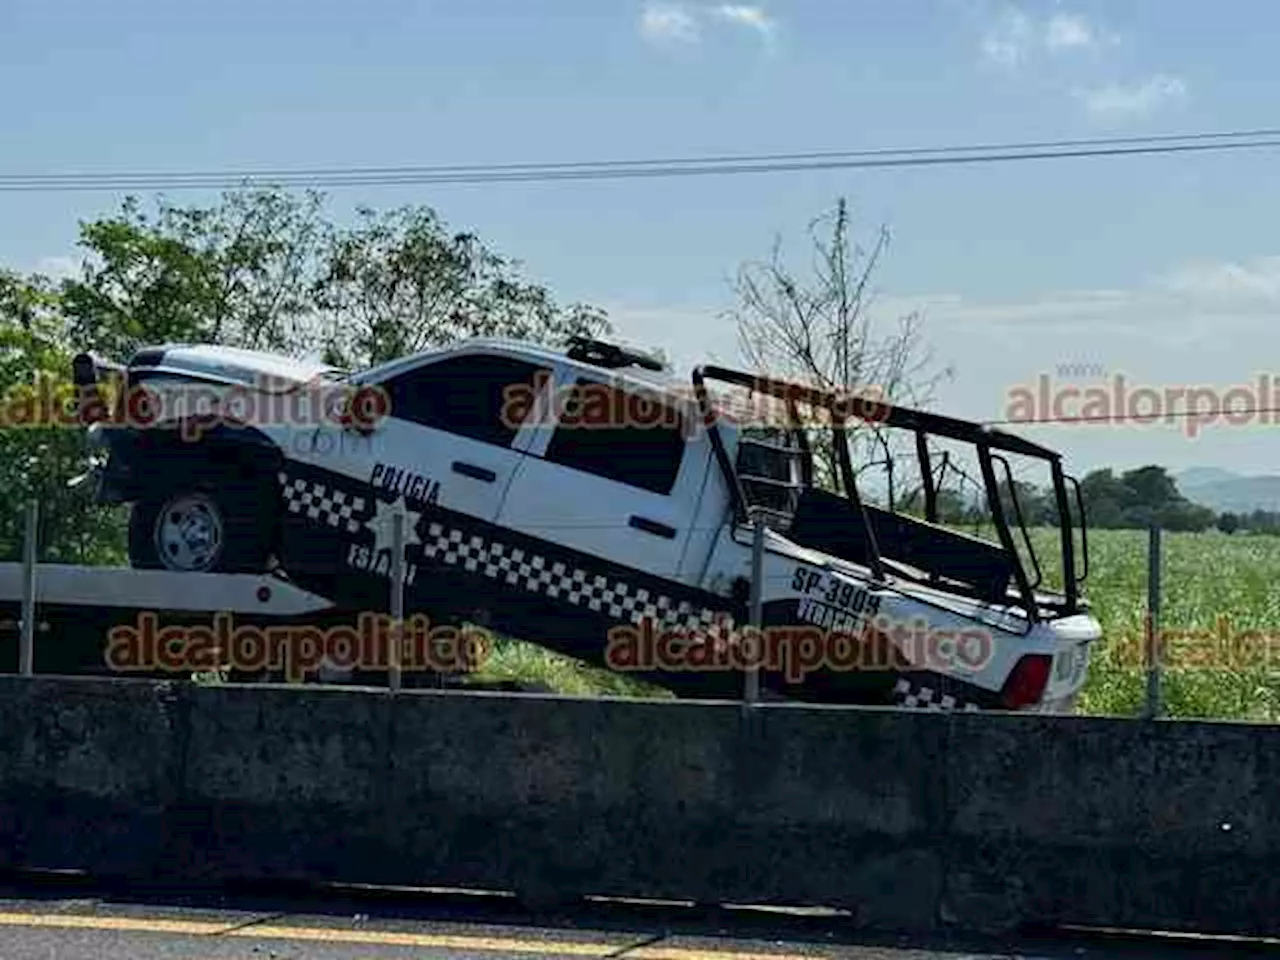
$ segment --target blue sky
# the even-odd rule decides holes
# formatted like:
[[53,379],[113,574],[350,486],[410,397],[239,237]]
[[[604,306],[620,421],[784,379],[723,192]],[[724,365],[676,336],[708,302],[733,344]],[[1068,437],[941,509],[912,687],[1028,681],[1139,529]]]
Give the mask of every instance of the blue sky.
[[[138,0],[9,3],[0,8],[0,84],[9,94],[0,172],[165,171],[575,160],[922,146],[1274,127],[1280,6],[1258,0],[1207,5],[1171,0],[1100,3],[888,0],[778,0],[736,4],[585,0],[366,1],[229,0],[213,6]],[[775,232],[800,247],[806,223],[843,194],[853,204],[865,237],[885,223],[895,239],[878,277],[877,317],[890,324],[904,310],[921,309],[934,354],[957,369],[937,405],[980,420],[1004,415],[1009,389],[1063,363],[1085,361],[1144,385],[1234,385],[1280,369],[1280,240],[1275,151],[1213,155],[659,180],[378,188],[333,191],[331,209],[425,203],[524,263],[562,297],[607,305],[626,334],[665,346],[681,362],[736,359],[734,333],[717,314],[731,303],[727,280],[741,260],[766,254]],[[1178,427],[1095,426],[1027,430],[1064,448],[1077,465],[1214,464],[1245,471],[1280,472],[1280,426],[1219,426],[1190,441]],[[79,220],[112,210],[121,198],[105,193],[0,194],[0,262],[21,269],[66,269]]]

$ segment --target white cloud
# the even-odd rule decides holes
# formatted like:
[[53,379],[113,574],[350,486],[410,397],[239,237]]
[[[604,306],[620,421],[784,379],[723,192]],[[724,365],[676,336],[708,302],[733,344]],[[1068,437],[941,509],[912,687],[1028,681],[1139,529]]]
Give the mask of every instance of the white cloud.
[[1217,305],[1260,306],[1280,304],[1280,254],[1256,258],[1245,262],[1198,263],[1179,268],[1160,280],[1160,286],[1176,295]]
[[767,43],[772,43],[778,22],[760,6],[726,3],[711,7],[697,8],[685,4],[652,0],[643,9],[639,25],[642,36],[649,41],[662,44],[698,44],[702,38],[704,25],[708,22],[715,21],[728,26],[747,29],[755,32]]
[[754,6],[723,4],[715,8],[714,14],[720,18],[735,24],[755,30],[766,38],[771,37],[776,27],[776,21],[767,14],[762,8]]
[[659,43],[697,43],[700,38],[699,26],[693,14],[683,5],[669,3],[648,3],[641,14],[640,27],[641,34],[647,39]]
[[892,315],[920,312],[924,317],[944,317],[946,326],[958,329],[978,327],[993,330],[998,329],[1009,335],[1025,335],[1032,327],[1039,334],[1051,329],[1074,330],[1097,327],[1108,329],[1137,322],[1130,312],[1136,295],[1131,290],[1074,290],[1047,294],[1038,299],[1015,301],[976,301],[949,294],[929,295],[887,299],[878,306]]
[[1049,291],[1040,296],[1016,300],[977,300],[952,294],[926,294],[888,298],[878,308],[894,315],[915,312],[945,318],[945,324],[960,333],[977,327],[1010,334],[1016,331],[1071,331],[1080,335],[1109,330],[1158,330],[1162,340],[1183,337],[1218,336],[1222,330],[1215,324],[1226,316],[1252,320],[1269,317],[1280,304],[1280,254],[1266,254],[1238,261],[1200,261],[1176,266],[1122,288]]
[[1186,84],[1179,78],[1161,74],[1153,76],[1142,82],[1130,84],[1113,84],[1077,91],[1077,97],[1081,100],[1088,112],[1098,119],[1110,121],[1142,118],[1161,108],[1184,99],[1187,94]]
[[[985,17],[987,26],[981,42],[982,55],[986,61],[1011,71],[1039,60],[1083,53],[1097,55],[1120,43],[1120,38],[1104,26],[1084,15],[1061,9],[1045,16],[1032,16],[1018,5],[1006,5],[998,15]],[[1188,86],[1177,76],[1157,74],[1139,82],[1098,84],[1076,87],[1071,93],[1095,119],[1107,122],[1120,122],[1144,117],[1185,98]]]
[[1073,14],[1060,13],[1050,17],[1045,28],[1045,44],[1050,51],[1088,50],[1093,51],[1100,49],[1109,42],[1115,42],[1114,38],[1105,36],[1085,17]]
[[986,59],[1002,67],[1011,68],[1019,66],[1029,55],[1034,42],[1034,31],[1030,19],[1018,9],[1009,8],[987,31],[982,41],[982,51]]
[[[1122,289],[1051,290],[1015,301],[941,295],[904,298],[880,304],[889,316],[904,308],[922,310],[924,339],[939,364],[954,364],[956,378],[939,386],[935,409],[964,418],[985,420],[1027,415],[1009,412],[1013,389],[1039,391],[1042,375],[1057,387],[1111,384],[1114,377],[1123,376],[1130,392],[1147,387],[1161,392],[1195,386],[1213,386],[1223,392],[1238,385],[1256,385],[1261,373],[1275,374],[1269,358],[1280,348],[1280,331],[1273,319],[1280,296],[1280,256],[1265,256],[1237,262],[1207,263],[1173,269],[1161,276],[1136,279]],[[1018,426],[1013,431],[1061,449],[1077,471],[1097,466],[1163,463],[1177,467],[1216,462],[1231,469],[1254,470],[1266,464],[1264,430],[1274,434],[1275,426],[1208,427],[1191,439],[1184,421],[1157,424]],[[1079,399],[1066,401],[1070,411],[1079,411]],[[1240,343],[1248,341],[1251,350],[1241,353]],[[1273,464],[1257,472],[1274,472]]]
[[[1280,253],[1229,261],[1174,265],[1153,277],[1136,277],[1121,287],[1049,290],[1018,299],[994,299],[945,293],[887,297],[878,300],[872,316],[886,323],[901,315],[920,311],[924,324],[922,336],[938,368],[954,363],[956,377],[939,385],[933,409],[966,419],[993,420],[1026,415],[1009,409],[1014,389],[1039,390],[1040,376],[1050,377],[1053,387],[1109,384],[1121,374],[1130,389],[1170,390],[1211,384],[1221,391],[1257,383],[1260,373],[1276,374],[1272,358],[1280,348],[1280,327],[1273,321],[1280,298]],[[1059,448],[1078,477],[1097,466],[1125,467],[1161,462],[1177,469],[1211,463],[1244,472],[1277,472],[1267,458],[1274,425],[1211,426],[1189,439],[1185,421],[1168,424],[1020,425],[1012,431]],[[742,365],[734,327],[713,304],[604,304],[621,333],[642,344],[668,347],[681,377],[700,362]],[[1066,401],[1068,411],[1079,411],[1079,399]]]
[[1052,55],[1079,52],[1097,53],[1119,41],[1116,36],[1107,32],[1083,15],[1060,12],[1043,19],[1032,17],[1017,7],[1010,6],[989,23],[982,39],[981,48],[985,59],[1002,67],[1011,69],[1030,61],[1034,56],[1046,53]]

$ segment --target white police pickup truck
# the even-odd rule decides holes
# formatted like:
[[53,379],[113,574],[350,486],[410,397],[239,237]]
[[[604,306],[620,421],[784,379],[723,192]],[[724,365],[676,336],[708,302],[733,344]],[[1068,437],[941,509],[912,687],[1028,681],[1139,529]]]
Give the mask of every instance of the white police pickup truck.
[[[113,415],[97,402],[104,366],[86,354],[76,358],[76,375],[96,448],[99,501],[132,504],[131,564],[180,572],[275,573],[347,610],[389,609],[393,515],[405,516],[404,609],[444,623],[469,619],[593,663],[636,674],[686,696],[739,698],[747,666],[757,669],[762,691],[785,698],[937,709],[1070,711],[1102,632],[1081,594],[1087,550],[1079,491],[1054,452],[1010,434],[934,414],[864,401],[718,367],[699,367],[684,385],[653,357],[611,343],[578,339],[562,350],[503,340],[468,341],[352,373],[266,354],[205,345],[166,345],[139,351],[126,366],[126,398]],[[924,479],[920,509],[911,514],[875,506],[861,495],[849,437],[859,426],[912,439]],[[964,445],[976,456],[997,540],[979,539],[939,524],[934,442]],[[1013,490],[1010,455],[1045,467],[1058,511],[1059,586],[1047,587],[1016,501],[1002,495],[998,467]],[[763,430],[717,398],[719,389],[767,399],[786,421]],[[763,524],[762,632],[749,629],[754,524]],[[801,409],[822,412],[832,460],[817,457]],[[836,476],[817,483],[822,463],[835,463]]]

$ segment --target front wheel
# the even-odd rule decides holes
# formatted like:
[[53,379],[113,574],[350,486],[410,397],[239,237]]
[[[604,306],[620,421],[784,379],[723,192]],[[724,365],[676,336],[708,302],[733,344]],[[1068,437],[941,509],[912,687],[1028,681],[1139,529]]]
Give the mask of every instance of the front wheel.
[[247,498],[243,500],[208,489],[191,488],[150,495],[134,504],[130,517],[129,550],[131,566],[141,569],[160,569],[181,572],[260,572],[266,569],[270,556],[270,544],[263,532],[270,528],[264,516],[264,505]]

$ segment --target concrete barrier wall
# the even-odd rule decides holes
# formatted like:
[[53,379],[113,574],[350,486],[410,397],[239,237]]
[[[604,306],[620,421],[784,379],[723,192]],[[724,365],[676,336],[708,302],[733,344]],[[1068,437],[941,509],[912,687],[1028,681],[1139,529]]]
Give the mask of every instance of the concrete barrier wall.
[[206,688],[137,681],[0,677],[0,867],[85,869],[99,875],[168,880],[279,879],[512,889],[536,901],[584,894],[843,907],[871,927],[924,930],[943,925],[994,931],[1025,922],[1052,922],[1261,935],[1280,931],[1280,728],[987,715],[933,715],[834,707],[768,706],[746,716],[737,704],[605,701],[485,694],[265,688]]

